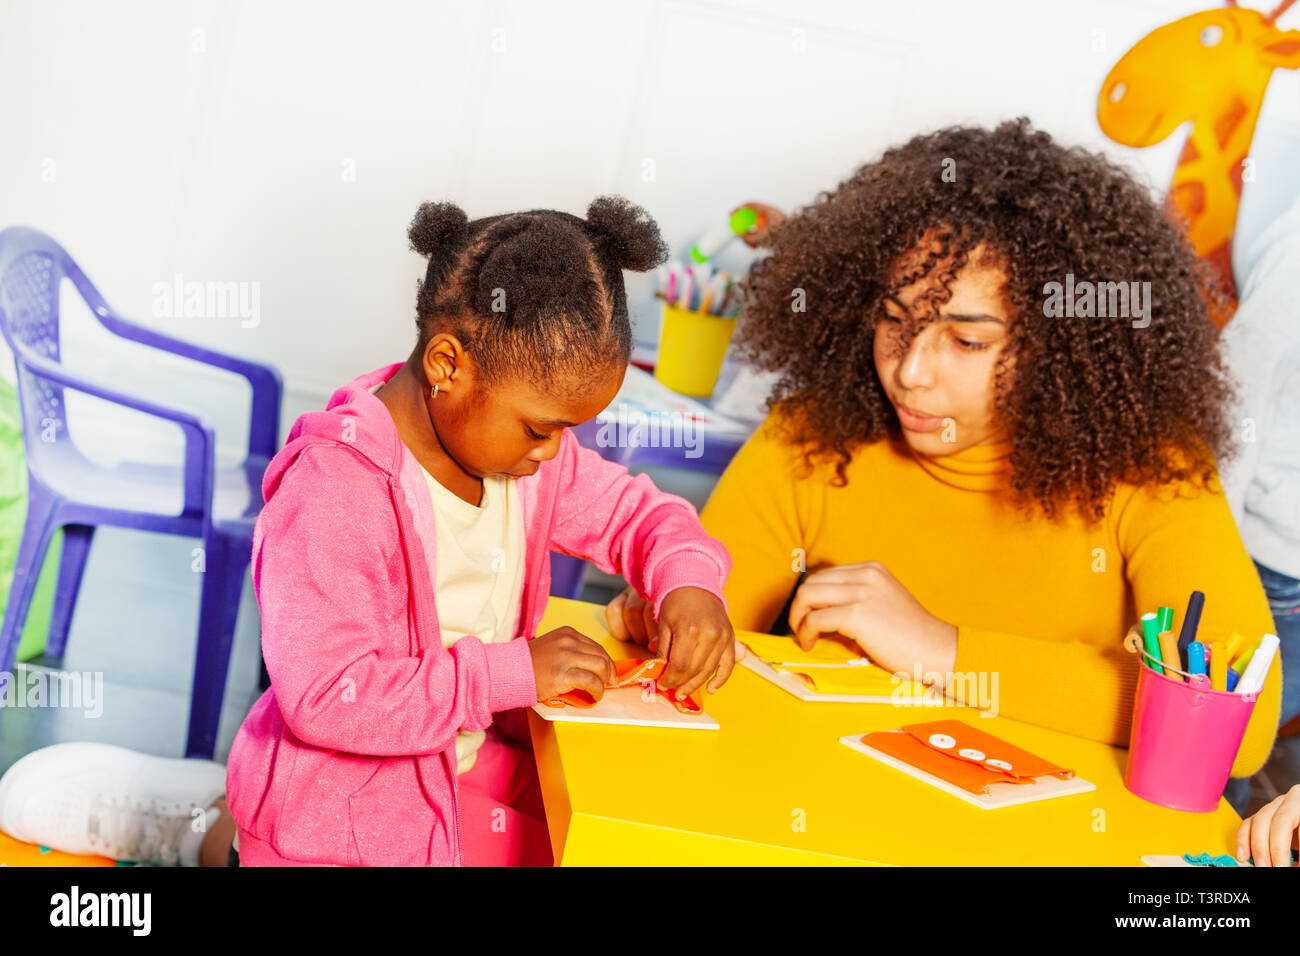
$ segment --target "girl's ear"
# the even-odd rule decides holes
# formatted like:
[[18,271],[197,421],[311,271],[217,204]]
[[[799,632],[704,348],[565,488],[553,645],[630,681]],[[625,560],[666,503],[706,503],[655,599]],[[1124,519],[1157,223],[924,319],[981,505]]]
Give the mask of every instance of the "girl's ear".
[[431,387],[435,384],[439,385],[440,392],[447,391],[456,383],[462,382],[469,372],[470,361],[466,352],[458,337],[451,333],[443,332],[432,337],[425,349],[422,362],[427,381]]

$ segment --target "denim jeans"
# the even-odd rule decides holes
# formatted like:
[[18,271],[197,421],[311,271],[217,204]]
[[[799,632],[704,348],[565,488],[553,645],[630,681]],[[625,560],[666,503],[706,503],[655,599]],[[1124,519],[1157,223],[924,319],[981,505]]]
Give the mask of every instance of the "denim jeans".
[[[1300,581],[1266,567],[1256,562],[1256,568],[1268,599],[1276,633],[1279,640],[1283,682],[1279,726],[1288,722],[1300,712]],[[1243,814],[1251,795],[1250,778],[1230,778],[1223,795],[1239,814]]]
[[1279,639],[1283,682],[1280,724],[1286,723],[1300,713],[1300,581],[1256,563],[1256,567],[1268,598],[1276,633]]

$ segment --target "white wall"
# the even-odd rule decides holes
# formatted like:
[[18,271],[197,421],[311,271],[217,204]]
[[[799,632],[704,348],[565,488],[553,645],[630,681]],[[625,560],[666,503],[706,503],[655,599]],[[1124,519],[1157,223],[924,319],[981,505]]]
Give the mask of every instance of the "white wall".
[[[620,192],[647,206],[677,250],[747,198],[791,207],[808,201],[888,145],[942,124],[987,123],[1023,114],[1062,140],[1085,144],[1123,158],[1161,191],[1172,171],[1182,135],[1140,153],[1113,145],[1097,128],[1094,98],[1116,58],[1151,28],[1207,5],[1177,0],[851,2],[847,0],[620,0],[616,2],[307,2],[124,2],[4,0],[0,9],[0,225],[32,224],[61,240],[119,311],[195,341],[276,364],[289,385],[282,434],[299,410],[322,405],[331,390],[363,371],[406,357],[413,342],[413,299],[421,262],[406,246],[405,227],[420,200],[454,198],[473,217],[517,208],[552,207],[580,213],[597,193]],[[183,394],[217,423],[230,452],[241,440],[247,399],[230,400],[192,374],[166,376],[167,363],[140,356],[140,374],[122,374],[124,354],[88,319],[69,328],[67,360],[92,362],[151,394]],[[261,323],[249,329],[237,318],[155,318],[155,283],[187,279],[257,283]],[[1300,135],[1300,98],[1295,75],[1278,73],[1260,135]],[[640,339],[653,339],[655,315],[645,282],[631,286]],[[123,453],[126,432],[113,436],[106,454]]]

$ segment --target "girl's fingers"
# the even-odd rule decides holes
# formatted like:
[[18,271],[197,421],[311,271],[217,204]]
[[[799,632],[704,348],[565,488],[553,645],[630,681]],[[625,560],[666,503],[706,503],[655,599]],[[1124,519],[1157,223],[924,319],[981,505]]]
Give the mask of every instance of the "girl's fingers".
[[597,701],[601,700],[605,691],[605,681],[592,671],[580,666],[569,666],[564,673],[564,683],[568,685],[569,690],[582,690],[588,693]]
[[629,589],[625,589],[613,598],[607,605],[605,611],[606,622],[611,634],[620,640],[626,641],[632,639],[624,619],[624,613],[627,603],[627,597]]
[[734,669],[739,643],[732,639],[724,643],[723,651],[720,656],[716,674],[710,682],[707,689],[708,693],[716,693],[720,688],[730,677]]
[[676,693],[678,700],[683,699],[703,685],[713,673],[716,668],[718,660],[725,646],[715,638],[697,635],[694,642],[686,679],[679,684]]
[[589,669],[597,675],[605,674],[612,680],[614,664],[611,657],[602,645],[588,636],[575,631],[573,636],[575,640],[575,646],[569,651],[570,657],[568,662],[569,666],[581,666]]
[[643,645],[652,650],[657,646],[657,640],[658,624],[655,618],[653,606],[650,602],[643,602],[641,609],[641,626],[644,637]]
[[606,607],[606,622],[612,634],[618,639],[637,643],[643,646],[649,646],[654,635],[652,606],[646,602],[629,586],[617,595]]
[[604,650],[597,645],[594,650],[584,649],[576,652],[569,658],[568,666],[572,668],[579,668],[591,673],[603,681],[612,681],[615,675],[615,670],[612,660]]
[[660,645],[659,657],[666,658],[668,662],[661,676],[661,683],[667,688],[676,689],[681,687],[694,673],[693,667],[696,655],[699,649],[695,637],[687,634],[684,628],[681,633],[674,632],[670,626],[661,625],[661,634],[666,632],[671,650],[664,650],[664,639],[661,635]]
[[654,636],[650,645],[651,650],[655,651],[657,657],[669,658],[673,640],[672,629],[666,622],[661,620],[655,624]]
[[631,640],[643,646],[647,643],[647,634],[645,627],[643,611],[634,598],[630,597],[623,610],[624,625],[630,636]]

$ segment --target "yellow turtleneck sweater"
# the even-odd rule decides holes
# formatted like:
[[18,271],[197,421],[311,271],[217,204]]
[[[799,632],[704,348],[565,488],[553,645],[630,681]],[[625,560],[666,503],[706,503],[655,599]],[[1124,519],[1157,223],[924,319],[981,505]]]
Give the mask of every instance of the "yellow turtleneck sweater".
[[[807,570],[874,560],[882,562],[931,614],[959,628],[955,672],[999,672],[1000,714],[1114,745],[1127,746],[1139,661],[1122,648],[1122,638],[1143,612],[1171,606],[1177,631],[1192,590],[1206,593],[1199,639],[1211,642],[1239,630],[1247,641],[1274,629],[1265,595],[1221,492],[1120,485],[1101,523],[1088,527],[1074,513],[1055,520],[1021,517],[1002,492],[1008,482],[1008,444],[979,446],[942,458],[921,457],[902,442],[886,440],[861,448],[846,468],[847,486],[832,488],[833,463],[820,463],[808,474],[798,450],[777,438],[770,418],[739,452],[720,480],[701,515],[706,530],[729,548],[734,566],[724,590],[734,627],[785,634],[788,622],[776,620],[797,582],[796,549],[804,548]],[[1280,706],[1280,660],[1274,660],[1231,774],[1246,777],[1264,764],[1275,736]]]

